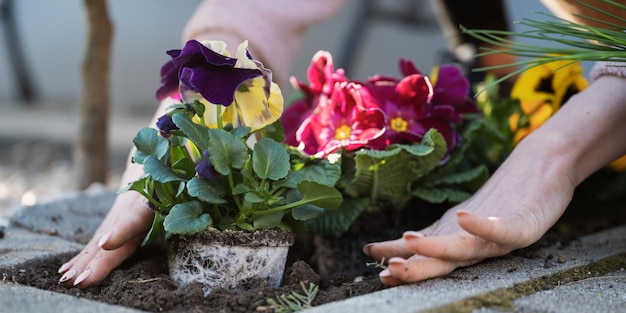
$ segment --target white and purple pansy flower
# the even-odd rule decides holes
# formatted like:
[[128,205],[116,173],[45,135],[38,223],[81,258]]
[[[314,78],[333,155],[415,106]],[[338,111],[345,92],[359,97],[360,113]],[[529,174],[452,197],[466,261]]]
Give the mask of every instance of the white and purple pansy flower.
[[199,42],[194,40],[189,40],[182,50],[171,50],[166,53],[172,57],[161,69],[161,85],[156,95],[160,101],[168,97],[176,98],[178,95],[184,103],[199,101],[205,105],[204,122],[208,127],[218,127],[219,118],[225,124],[231,123],[233,127],[246,126],[254,130],[258,129],[275,122],[282,113],[283,107],[283,99],[279,88],[272,80],[272,74],[270,70],[263,67],[262,63],[252,58],[247,49],[247,40],[239,46],[235,59],[229,56],[225,43],[218,41]]

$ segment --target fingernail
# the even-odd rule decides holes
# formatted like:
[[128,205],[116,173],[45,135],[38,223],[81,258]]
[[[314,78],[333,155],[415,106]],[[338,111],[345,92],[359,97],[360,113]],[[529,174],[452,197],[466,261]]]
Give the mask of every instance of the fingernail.
[[388,265],[402,265],[406,264],[407,261],[404,259],[395,257],[388,260]]
[[421,233],[413,231],[406,231],[408,232],[404,232],[403,235],[404,239],[408,239],[408,240],[420,238],[424,238],[425,236]]
[[73,278],[77,273],[78,272],[74,269],[72,269],[67,272],[59,279],[59,283],[63,283]]
[[91,270],[89,269],[87,269],[81,273],[76,279],[74,282],[73,286],[77,286],[78,285],[86,279],[91,275]]
[[105,233],[101,238],[98,243],[98,246],[101,247],[109,240],[112,235],[112,231],[108,231],[110,232]]
[[366,244],[366,245],[362,247],[364,248],[362,250],[365,254],[370,255],[371,249],[373,245],[374,244]]
[[457,217],[462,216],[470,215],[470,213],[466,211],[462,210],[460,210],[456,212]]
[[385,269],[379,273],[379,277],[382,278],[392,277],[391,276],[391,274],[389,270],[387,269]]
[[68,263],[63,264],[58,270],[59,275],[60,273],[64,273],[66,271],[70,268],[71,268],[72,264],[70,262],[66,262]]

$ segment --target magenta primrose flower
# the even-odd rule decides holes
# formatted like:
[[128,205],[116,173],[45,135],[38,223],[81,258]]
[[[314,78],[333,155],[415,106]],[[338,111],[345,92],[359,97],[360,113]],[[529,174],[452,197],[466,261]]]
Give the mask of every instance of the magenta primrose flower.
[[401,143],[419,143],[428,129],[421,122],[428,118],[428,113],[431,98],[433,94],[433,90],[428,78],[421,74],[412,74],[399,81],[395,79],[382,76],[376,76],[369,79],[369,83],[366,87],[384,112],[386,116],[386,133],[371,144],[371,148],[381,150],[392,144]]
[[454,129],[453,124],[461,123],[463,119],[462,114],[471,113],[478,113],[480,110],[475,102],[468,97],[470,86],[469,82],[462,74],[458,67],[451,65],[443,65],[439,70],[436,82],[433,88],[433,95],[429,117],[424,123],[425,127],[435,128],[443,135],[446,140],[448,148],[448,153],[454,148],[460,145],[461,137]]
[[318,157],[324,157],[343,148],[349,151],[358,149],[366,146],[373,140],[381,136],[385,131],[385,116],[376,103],[370,101],[371,97],[361,85],[351,82],[336,82],[330,99],[322,106],[318,106],[313,113],[306,118],[297,132],[296,137],[301,149],[306,153]]
[[453,125],[462,122],[462,114],[467,113],[479,112],[477,105],[468,98],[470,84],[455,66],[442,66],[434,86],[428,77],[420,72],[410,60],[401,59],[399,63],[400,70],[404,77],[400,79],[379,75],[373,77],[364,82],[348,80],[341,69],[335,71],[330,54],[326,52],[318,52],[312,61],[307,74],[308,84],[292,80],[293,85],[302,92],[304,97],[290,106],[286,111],[281,120],[285,129],[286,143],[300,147],[306,154],[326,156],[342,147],[348,150],[363,148],[382,150],[392,144],[404,144],[419,143],[429,129],[434,128],[442,134],[446,140],[448,153],[460,144],[460,138]]
[[477,105],[468,96],[470,86],[468,81],[456,66],[450,65],[443,65],[437,74],[437,80],[434,87],[427,77],[418,70],[410,60],[400,59],[400,71],[406,76],[396,83],[395,79],[387,77],[377,76],[369,80],[369,89],[376,90],[375,96],[386,114],[388,119],[387,132],[373,144],[371,148],[382,149],[391,144],[402,143],[419,142],[423,136],[429,129],[433,128],[440,132],[447,142],[447,156],[449,152],[460,144],[460,136],[454,129],[453,125],[462,122],[462,114],[479,112]]

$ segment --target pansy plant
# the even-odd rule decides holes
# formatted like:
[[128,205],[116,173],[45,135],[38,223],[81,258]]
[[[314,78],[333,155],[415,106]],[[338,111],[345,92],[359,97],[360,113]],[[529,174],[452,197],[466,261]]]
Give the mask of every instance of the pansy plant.
[[[143,195],[155,212],[153,225],[144,243],[161,236],[167,238],[172,234],[184,234],[200,232],[210,227],[251,231],[275,227],[290,230],[300,229],[306,220],[313,219],[325,210],[338,207],[342,201],[342,194],[333,187],[339,175],[328,174],[338,172],[340,163],[333,164],[325,160],[307,162],[305,166],[291,160],[303,157],[283,142],[283,131],[278,119],[282,113],[283,99],[279,88],[272,80],[271,71],[249,55],[246,41],[240,45],[235,56],[230,57],[223,42],[211,41],[202,43],[191,39],[182,50],[167,51],[171,58],[163,67],[161,84],[156,97],[161,100],[170,97],[182,100],[156,121],[159,129],[143,128],[133,140],[136,149],[132,161],[143,165],[145,175],[130,184],[122,191],[133,190]],[[322,181],[318,176],[327,176]]]

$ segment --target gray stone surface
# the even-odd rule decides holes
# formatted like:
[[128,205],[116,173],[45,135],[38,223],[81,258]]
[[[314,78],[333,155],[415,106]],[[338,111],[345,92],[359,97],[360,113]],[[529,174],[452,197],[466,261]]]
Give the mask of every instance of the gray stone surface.
[[[57,237],[34,233],[18,227],[9,227],[4,230],[4,238],[0,239],[0,268],[5,268],[15,266],[33,259],[50,257],[56,255],[68,253],[75,253],[82,249],[82,245],[77,243],[61,239]],[[0,310],[3,308],[0,305]]]
[[[486,261],[479,265],[458,270],[447,276],[414,284],[391,288],[370,294],[320,306],[305,310],[308,313],[322,313],[357,312],[361,313],[388,312],[400,313],[405,312],[420,312],[433,309],[466,299],[480,293],[490,292],[502,288],[509,288],[517,284],[565,270],[590,264],[604,258],[626,253],[626,225],[582,238],[565,247],[554,246],[538,250],[537,258],[531,259],[515,256],[509,256]],[[626,290],[626,283],[622,280],[613,280],[615,288]],[[553,310],[544,311],[560,313],[573,312],[565,308],[561,311],[558,306]],[[602,301],[594,301],[593,305],[602,308]],[[565,262],[549,261],[560,257],[564,258]],[[567,289],[560,290],[567,293]]]
[[60,313],[112,313],[116,312],[123,313],[138,313],[142,311],[127,308],[94,301],[39,289],[6,283],[0,285],[0,313],[29,313],[40,312],[45,313],[49,312]]
[[82,194],[72,198],[69,198],[47,203],[24,207],[10,218],[10,224],[26,228],[34,232],[58,236],[65,239],[85,244],[90,240],[93,234],[110,208],[115,198],[115,192],[109,191],[94,195]]
[[514,306],[518,312],[595,312],[599,313],[604,312],[626,312],[626,270],[622,269],[604,275],[575,282],[566,283],[560,286],[550,290],[541,291],[535,294],[514,301]]

